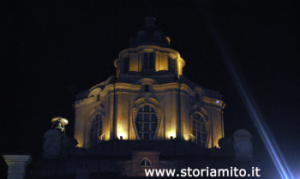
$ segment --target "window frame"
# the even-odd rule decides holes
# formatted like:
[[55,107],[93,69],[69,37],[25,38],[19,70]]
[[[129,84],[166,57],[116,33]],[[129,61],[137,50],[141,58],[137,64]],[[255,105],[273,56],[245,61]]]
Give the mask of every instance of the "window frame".
[[[135,123],[136,123],[137,135],[138,135],[140,139],[146,140],[150,140],[154,138],[155,138],[157,127],[158,129],[158,118],[154,107],[148,104],[142,106],[138,109],[136,118]],[[147,106],[149,110],[145,109]],[[154,128],[153,126],[154,124]],[[147,136],[148,134],[148,138]]]
[[[146,157],[145,157],[139,162],[139,166],[142,167],[151,167],[152,166],[152,162]],[[145,165],[142,165],[142,162],[145,161]],[[147,160],[148,162],[150,165],[147,165]]]
[[207,142],[207,132],[205,123],[205,119],[203,117],[200,113],[194,113],[193,117],[192,130],[193,130],[192,133],[195,138],[195,143],[198,145],[205,146]]
[[143,53],[142,69],[142,71],[147,71],[152,72],[150,71],[155,71],[155,63],[156,59],[155,61],[156,57],[154,56],[156,56],[155,52],[151,52],[149,53]]
[[103,135],[103,116],[99,113],[94,116],[92,121],[91,122],[89,134],[89,142],[88,140],[89,146],[90,148],[95,146],[99,144],[101,141],[100,137]]

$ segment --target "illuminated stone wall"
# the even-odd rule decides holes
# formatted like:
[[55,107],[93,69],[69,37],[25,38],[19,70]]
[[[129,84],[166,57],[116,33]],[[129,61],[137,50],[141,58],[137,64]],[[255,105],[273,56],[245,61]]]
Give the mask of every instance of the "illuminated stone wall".
[[183,76],[183,69],[185,62],[178,52],[170,48],[170,38],[164,37],[162,33],[158,31],[154,23],[156,18],[150,17],[146,19],[146,24],[143,29],[131,38],[131,47],[120,52],[118,57],[114,62],[116,69],[116,77],[112,76],[105,81],[96,85],[88,90],[79,94],[75,103],[75,137],[78,141],[80,147],[89,148],[90,133],[94,117],[99,113],[102,118],[102,135],[97,137],[101,140],[105,141],[120,138],[124,140],[142,140],[137,131],[136,121],[139,109],[143,106],[147,105],[154,109],[157,120],[157,127],[151,140],[169,140],[173,138],[193,141],[197,144],[197,136],[193,136],[193,121],[196,114],[203,119],[202,127],[207,135],[204,144],[200,144],[205,148],[218,147],[218,140],[223,137],[224,131],[223,126],[222,111],[225,106],[219,93],[205,88],[192,82]]
[[178,52],[174,50],[169,48],[165,48],[153,45],[143,45],[136,48],[132,48],[126,49],[120,52],[119,54],[119,58],[114,61],[115,66],[117,69],[117,78],[121,72],[122,73],[123,73],[122,69],[123,61],[124,59],[129,58],[129,71],[134,72],[143,72],[142,70],[143,54],[146,53],[154,53],[155,55],[155,72],[162,71],[168,71],[168,60],[169,58],[175,60],[175,73],[178,78],[179,76],[183,74],[183,70],[182,70],[185,65],[185,61],[183,60]]
[[[193,91],[188,85],[175,82],[160,84],[156,81],[150,78],[143,78],[134,84],[120,82],[110,79],[110,83],[101,89],[101,84],[91,89],[88,97],[78,101],[75,104],[76,114],[75,137],[78,141],[80,147],[88,147],[87,143],[91,126],[91,121],[96,114],[101,114],[103,117],[103,140],[109,140],[122,137],[125,140],[141,140],[137,134],[137,130],[135,125],[136,113],[140,106],[147,104],[151,106],[155,109],[158,121],[158,128],[156,132],[154,140],[168,140],[172,137],[186,140],[190,140],[193,128],[192,117],[193,113],[198,112],[202,114],[206,124],[206,128],[208,135],[207,143],[205,147],[211,147],[218,146],[218,141],[222,136],[223,131],[222,116],[223,102],[219,99],[200,95],[208,95],[196,93],[200,87],[196,87]],[[144,92],[144,84],[149,85],[149,92]],[[194,99],[196,95],[202,96],[198,100]],[[100,101],[96,100],[98,93],[100,96]],[[180,97],[178,96],[179,92],[180,85]]]

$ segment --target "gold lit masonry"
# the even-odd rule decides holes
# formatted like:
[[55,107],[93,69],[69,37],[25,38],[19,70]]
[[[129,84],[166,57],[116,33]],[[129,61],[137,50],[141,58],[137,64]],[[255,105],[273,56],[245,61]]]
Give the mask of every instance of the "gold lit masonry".
[[162,141],[176,139],[184,141],[191,141],[200,147],[205,148],[219,147],[218,140],[224,137],[223,118],[223,110],[225,106],[220,93],[203,87],[191,81],[184,76],[183,69],[186,64],[180,53],[170,47],[170,38],[165,36],[162,32],[155,24],[155,18],[148,17],[144,26],[129,41],[130,43],[129,48],[122,50],[114,61],[114,65],[116,68],[116,76],[111,76],[106,80],[77,95],[75,103],[75,129],[74,136],[78,142],[78,147],[91,148],[98,146],[105,141],[111,141],[115,139],[121,139],[124,141]]

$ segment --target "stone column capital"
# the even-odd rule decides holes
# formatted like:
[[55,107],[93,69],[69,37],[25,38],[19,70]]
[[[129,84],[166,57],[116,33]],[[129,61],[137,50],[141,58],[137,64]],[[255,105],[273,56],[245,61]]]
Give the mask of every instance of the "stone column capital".
[[4,160],[5,158],[6,163],[11,162],[28,162],[28,163],[32,161],[30,160],[32,160],[30,155],[3,155]]
[[26,168],[27,166],[31,161],[32,160],[30,155],[3,155],[3,157],[5,160],[8,166],[8,179],[24,179],[24,177],[26,173]]

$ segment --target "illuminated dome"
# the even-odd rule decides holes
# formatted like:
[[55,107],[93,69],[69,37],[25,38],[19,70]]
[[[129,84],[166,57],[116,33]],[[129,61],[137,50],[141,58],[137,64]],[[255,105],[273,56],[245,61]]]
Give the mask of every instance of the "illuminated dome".
[[183,74],[183,69],[185,65],[185,60],[181,57],[180,53],[170,47],[170,39],[164,36],[161,30],[155,26],[155,17],[146,17],[146,23],[130,40],[130,47],[122,50],[114,61],[114,65],[116,68],[116,76],[112,76],[106,80],[92,87],[88,90],[80,93],[77,97],[75,104],[76,117],[75,121],[75,137],[79,143],[78,146],[90,149],[90,152],[96,154],[107,154],[111,151],[104,150],[107,142],[117,139],[121,139],[130,143],[137,141],[155,141],[160,148],[166,154],[170,153],[168,146],[162,147],[165,142],[175,138],[186,142],[191,141],[198,146],[199,151],[204,149],[213,147],[218,145],[218,141],[223,135],[223,127],[222,112],[224,104],[219,93],[202,87],[188,80]]

